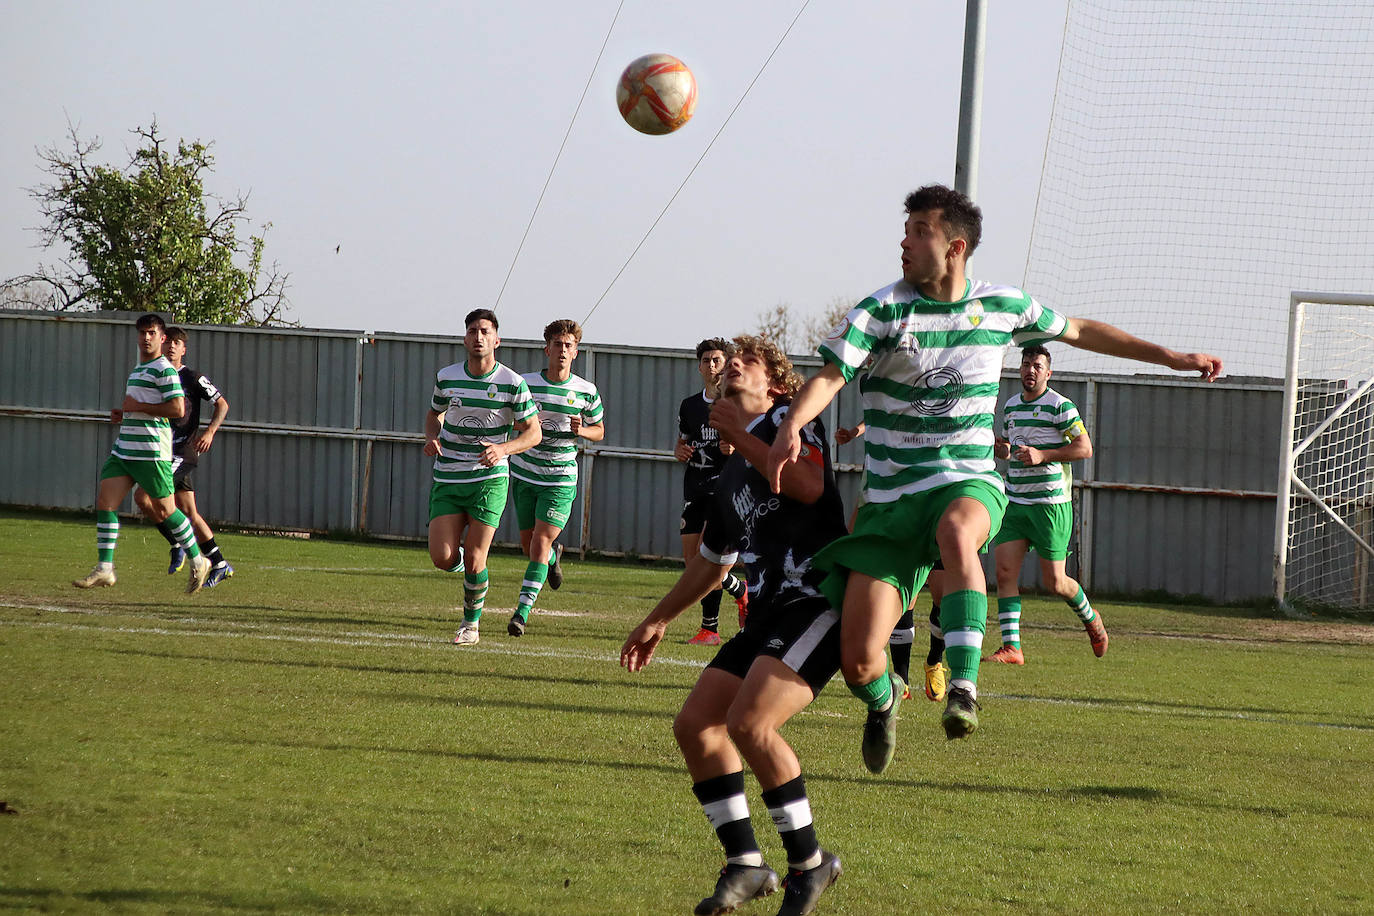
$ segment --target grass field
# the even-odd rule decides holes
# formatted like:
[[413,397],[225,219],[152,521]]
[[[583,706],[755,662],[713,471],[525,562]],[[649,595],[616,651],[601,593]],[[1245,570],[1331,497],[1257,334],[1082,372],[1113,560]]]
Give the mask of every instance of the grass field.
[[[686,914],[710,890],[721,858],[671,738],[671,719],[710,651],[682,644],[695,628],[684,618],[650,669],[631,677],[615,663],[623,637],[676,578],[674,570],[569,560],[564,588],[543,594],[527,636],[515,641],[503,632],[525,563],[512,555],[493,558],[491,597],[479,647],[451,646],[460,582],[432,569],[420,547],[224,535],[219,541],[239,573],[217,589],[186,597],[181,576],[165,576],[166,546],[152,527],[126,521],[117,548],[118,586],[86,593],[68,585],[94,562],[94,522],[0,512],[0,908],[33,911],[540,914]],[[1374,627],[1351,622],[1266,620],[1236,609],[1101,603],[1113,642],[1100,661],[1062,603],[1027,600],[1024,668],[983,667],[981,730],[968,742],[946,743],[935,706],[921,699],[903,706],[898,758],[884,777],[868,776],[859,759],[860,706],[836,682],[787,731],[803,762],[822,844],[841,856],[846,873],[822,901],[820,914],[977,913],[1374,913]],[[749,778],[756,831],[769,862],[783,865],[779,843]],[[773,914],[778,896],[739,911]]]

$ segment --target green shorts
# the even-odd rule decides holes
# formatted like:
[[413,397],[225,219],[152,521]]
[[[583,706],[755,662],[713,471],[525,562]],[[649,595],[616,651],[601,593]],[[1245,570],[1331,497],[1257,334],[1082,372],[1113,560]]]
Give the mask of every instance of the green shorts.
[[466,514],[479,523],[495,528],[499,526],[507,498],[508,480],[505,476],[466,483],[432,483],[430,497],[430,521],[443,515]]
[[994,545],[1025,539],[1042,559],[1055,561],[1066,559],[1072,530],[1072,504],[1068,502],[1044,504],[1026,504],[1013,502],[1008,504],[1000,530],[993,541]]
[[819,588],[834,608],[842,608],[849,571],[855,571],[892,585],[901,593],[902,608],[908,607],[912,596],[921,588],[933,566],[941,558],[935,534],[939,520],[953,500],[963,497],[977,499],[987,510],[990,521],[990,537],[998,531],[1006,505],[1005,495],[999,488],[984,480],[963,480],[924,492],[902,496],[896,502],[864,504],[857,510],[853,532],[832,542],[817,553],[814,562],[816,568],[830,572]]
[[512,495],[515,506],[519,530],[524,531],[533,529],[536,523],[541,521],[561,530],[566,526],[576,494],[576,485],[537,485],[517,478],[512,481]]
[[111,454],[101,469],[100,479],[127,476],[152,497],[159,499],[172,495],[174,486],[171,462],[160,460],[126,460]]

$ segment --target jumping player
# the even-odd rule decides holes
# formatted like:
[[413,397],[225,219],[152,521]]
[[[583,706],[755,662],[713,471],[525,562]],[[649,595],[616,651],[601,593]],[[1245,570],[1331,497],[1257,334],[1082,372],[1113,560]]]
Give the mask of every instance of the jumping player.
[[817,590],[821,576],[811,562],[817,550],[844,531],[843,510],[821,424],[812,421],[800,430],[799,460],[781,472],[779,498],[759,472],[786,406],[774,401],[798,384],[789,359],[773,343],[754,337],[739,337],[725,376],[725,394],[712,405],[709,423],[736,447],[724,465],[708,506],[698,554],[689,556],[681,578],[623,644],[620,663],[634,673],[649,663],[669,624],[718,584],[723,573],[741,558],[746,561],[751,597],[745,627],[721,647],[700,677],[674,722],[674,733],[694,784],[693,789],[727,856],[712,894],[698,903],[695,914],[724,914],[749,900],[774,892],[778,877],[764,862],[753,831],[744,791],[743,763],[747,761],[762,789],[762,799],[780,835],[788,865],[781,916],[812,913],[820,894],[841,874],[840,860],[819,846],[799,761],[778,729],[810,703],[839,667],[838,616]]
[[901,279],[859,302],[819,346],[826,365],[801,389],[770,450],[768,472],[775,492],[784,467],[796,461],[801,449],[800,431],[872,357],[875,362],[862,388],[867,428],[865,504],[859,509],[853,533],[833,543],[816,557],[817,565],[830,571],[824,593],[842,607],[842,669],[849,687],[870,709],[864,732],[865,757],[895,741],[895,700],[883,650],[893,628],[938,557],[944,560],[946,593],[941,603],[941,621],[952,678],[942,722],[948,738],[966,737],[977,728],[976,680],[987,611],[984,575],[978,551],[999,528],[1006,500],[993,458],[993,425],[1003,354],[1013,344],[1028,345],[1056,339],[1084,349],[1200,373],[1208,381],[1221,374],[1221,360],[1205,353],[1180,353],[1140,339],[1102,322],[1064,317],[1016,288],[967,279],[966,263],[981,237],[982,212],[961,192],[933,184],[907,196]]

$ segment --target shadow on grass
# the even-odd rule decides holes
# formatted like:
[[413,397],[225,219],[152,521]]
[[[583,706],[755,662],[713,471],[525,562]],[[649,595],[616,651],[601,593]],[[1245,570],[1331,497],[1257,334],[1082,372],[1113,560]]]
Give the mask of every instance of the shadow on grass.
[[906,788],[944,792],[1018,796],[1039,800],[1048,799],[1081,803],[1096,800],[1137,802],[1201,810],[1227,812],[1274,818],[1286,818],[1295,813],[1307,813],[1326,817],[1339,816],[1340,812],[1317,807],[1295,806],[1291,808],[1263,805],[1232,804],[1192,798],[1147,786],[1073,786],[1055,789],[1050,788],[891,778],[876,780],[872,777],[842,774],[826,774],[807,772],[805,776],[808,783],[821,783],[880,786],[884,788]]
[[[103,616],[118,616],[123,612],[167,620],[179,620],[193,614],[197,617],[234,623],[303,625],[309,624],[341,625],[367,627],[391,627],[421,631],[434,628],[434,620],[391,616],[366,618],[351,616],[312,615],[288,611],[279,605],[227,604],[189,604],[170,607],[164,602],[151,601],[147,602],[122,601],[78,606],[83,610],[99,612]],[[231,612],[243,612],[243,617],[227,616]]]
[[[367,700],[376,702],[506,710],[516,709],[539,712],[566,713],[580,716],[589,715],[616,717],[634,717],[660,720],[666,723],[671,721],[671,713],[661,709],[635,709],[622,706],[599,706],[562,703],[536,702],[513,699],[508,695],[495,697],[470,695],[455,696],[386,692],[361,692],[353,695]],[[686,692],[680,684],[673,687],[686,697]],[[527,676],[512,679],[529,683]],[[596,682],[609,687],[610,683]]]
[[[1235,813],[1272,818],[1287,818],[1296,812],[1338,817],[1340,812],[1304,806],[1281,808],[1276,806],[1231,804],[1191,798],[1146,786],[1076,786],[1053,789],[1021,786],[976,784],[932,780],[889,778],[876,779],[870,776],[806,772],[807,782],[871,787],[885,791],[907,789],[1017,796],[1038,800],[1052,799],[1067,802],[1081,802],[1094,800],[1123,801],[1159,804],[1191,809]],[[417,748],[308,741],[263,740],[253,741],[239,739],[225,742],[245,746],[333,752],[403,755],[506,765],[526,765],[540,767],[598,768],[614,772],[629,770],[658,773],[680,779],[685,773],[684,765],[646,762],[620,758],[604,760],[524,753],[499,753],[466,751],[449,748]]]
[[[486,682],[502,680],[525,685],[530,684],[530,676],[525,674],[481,671],[468,671],[445,667],[372,665],[319,661],[298,661],[229,655],[196,654],[108,647],[93,647],[92,651],[128,656],[262,666],[286,669],[326,669],[366,673],[431,676],[450,678],[474,678]],[[606,679],[560,677],[554,682],[560,686],[576,686],[598,688],[632,686],[638,689],[671,690],[685,697],[688,686],[682,682],[660,683],[637,680],[632,683]],[[395,695],[378,693],[377,697],[390,697]],[[693,669],[690,673],[695,677],[697,672]]]
[[88,904],[119,908],[123,905],[150,904],[167,912],[184,911],[209,907],[224,911],[249,910],[256,912],[343,912],[347,907],[318,897],[275,899],[269,902],[260,899],[251,900],[238,896],[200,891],[182,891],[157,888],[117,888],[68,891],[39,887],[0,887],[0,909],[25,909],[32,907],[65,909],[78,901]]
[[466,751],[449,748],[411,748],[381,745],[369,745],[306,741],[226,739],[223,743],[254,747],[268,747],[289,750],[313,750],[331,752],[401,755],[511,765],[529,765],[539,767],[556,767],[560,766],[604,768],[613,771],[635,770],[670,775],[675,778],[685,777],[685,767],[682,763],[664,764],[623,759],[601,760],[522,753],[499,753]]
[[1016,701],[1087,706],[1137,711],[1175,710],[1185,713],[1196,713],[1209,718],[1227,719],[1238,722],[1260,722],[1286,725],[1374,731],[1374,715],[1350,713],[1350,720],[1333,721],[1316,718],[1297,718],[1301,716],[1317,716],[1321,713],[1302,709],[1242,706],[1228,706],[1178,702],[1161,699],[1142,699],[1095,697],[1048,697],[989,692],[986,696]]

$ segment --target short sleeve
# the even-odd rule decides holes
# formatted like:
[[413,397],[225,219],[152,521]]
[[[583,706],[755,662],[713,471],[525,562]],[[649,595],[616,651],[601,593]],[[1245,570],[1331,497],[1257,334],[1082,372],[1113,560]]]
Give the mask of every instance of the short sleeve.
[[839,368],[846,382],[850,381],[859,373],[882,340],[888,333],[891,322],[882,315],[884,308],[874,297],[867,297],[850,310],[837,326],[833,327],[817,348],[822,358]]

